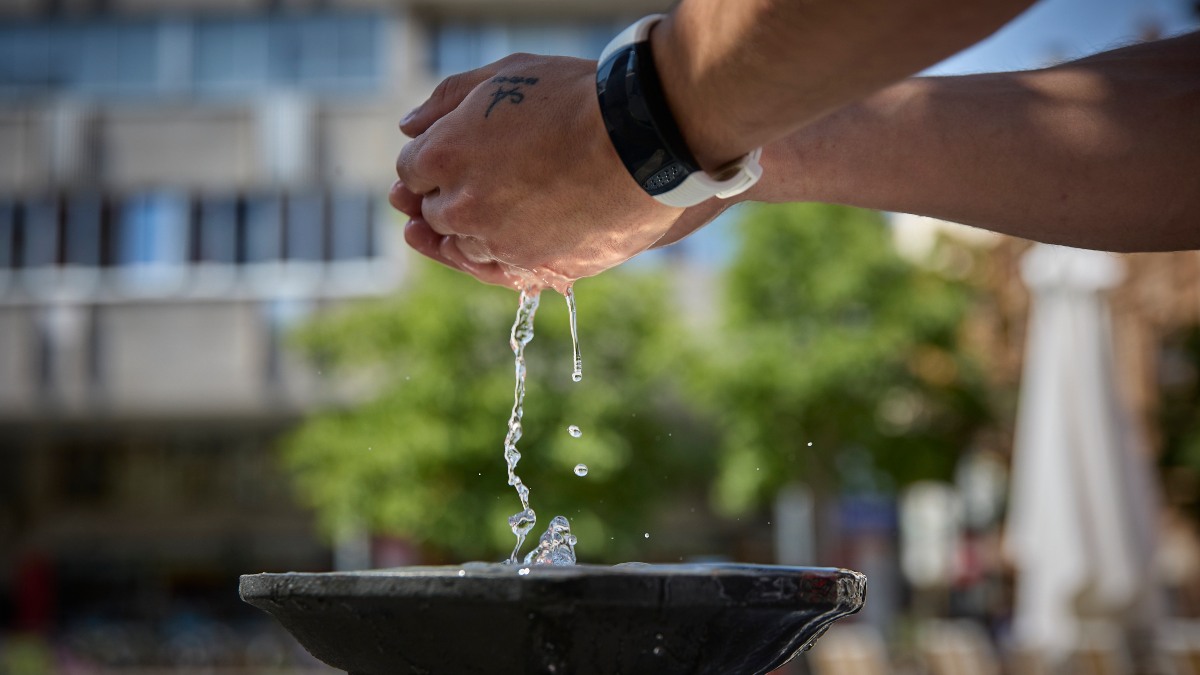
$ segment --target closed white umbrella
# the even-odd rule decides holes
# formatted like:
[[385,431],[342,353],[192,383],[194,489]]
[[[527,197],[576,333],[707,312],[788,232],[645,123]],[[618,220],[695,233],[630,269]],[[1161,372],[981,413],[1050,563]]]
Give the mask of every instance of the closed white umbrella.
[[1147,623],[1155,608],[1153,572],[1156,496],[1149,464],[1118,396],[1106,292],[1121,280],[1124,270],[1118,258],[1104,253],[1037,244],[1022,261],[1022,275],[1033,295],[1018,413],[1006,547],[1018,568],[1013,637],[1022,649],[1037,652],[1050,663],[1059,662],[1079,643],[1081,619],[1106,619],[1128,627]]

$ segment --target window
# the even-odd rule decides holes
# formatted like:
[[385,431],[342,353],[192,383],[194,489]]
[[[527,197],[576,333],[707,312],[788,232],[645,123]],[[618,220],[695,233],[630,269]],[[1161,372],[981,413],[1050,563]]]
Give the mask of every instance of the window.
[[41,199],[27,202],[25,206],[23,229],[22,256],[23,266],[30,268],[56,265],[58,261],[59,231],[59,205],[57,200]]
[[0,86],[7,88],[16,88],[45,85],[50,81],[51,43],[52,34],[48,26],[32,24],[16,24],[0,27]]
[[150,92],[158,86],[158,66],[161,61],[158,40],[158,25],[150,23],[115,23],[90,26],[85,30],[80,31],[81,60],[79,73],[79,87],[84,90],[121,93],[141,91]]
[[14,267],[16,262],[14,252],[15,239],[14,204],[8,201],[0,201],[0,270],[6,270]]
[[325,257],[325,245],[324,228],[326,220],[324,199],[318,194],[306,194],[289,196],[287,210],[287,257],[291,260],[323,261]]
[[337,26],[338,38],[338,77],[344,81],[369,83],[377,78],[380,72],[379,65],[382,53],[379,43],[379,22],[371,17],[347,17],[339,21]]
[[285,19],[272,23],[270,33],[269,71],[272,82],[301,85],[318,89],[331,86],[367,84],[376,78],[379,55],[377,32],[378,21],[371,17],[341,17],[315,16],[310,17]]
[[70,89],[104,95],[136,93],[166,95],[189,90],[202,94],[253,93],[263,86],[294,86],[320,91],[370,88],[378,84],[383,52],[380,14],[364,13],[317,13],[306,16],[271,16],[267,18],[170,17],[153,20],[28,21],[0,25],[0,92],[24,92],[42,89]]
[[[120,199],[86,191],[25,201],[0,199],[0,271],[17,268],[50,269],[66,266],[82,270],[109,269],[118,285],[133,285],[139,293],[176,292],[193,277],[192,265],[205,264],[232,266],[295,261],[317,264],[370,260],[382,256],[378,198],[371,193],[316,190],[294,194],[260,193],[249,197],[207,196],[196,198],[174,191],[147,192]],[[269,284],[274,270],[263,268],[255,271],[256,279]],[[234,270],[210,270],[228,283],[236,282],[236,276],[221,276]],[[73,284],[92,278],[75,274]],[[345,266],[340,269],[349,273],[355,266]]]
[[332,80],[337,75],[337,46],[336,33],[331,30],[332,26],[318,19],[309,18],[279,21],[273,25],[270,37],[270,63],[272,79],[281,83],[298,83],[303,82],[320,83]]
[[119,223],[117,261],[129,281],[141,286],[153,286],[180,280],[184,272],[183,264],[187,261],[189,212],[187,199],[172,193],[151,193],[131,198],[122,209]]
[[435,70],[442,77],[479,67],[514,52],[563,55],[594,59],[598,57],[609,40],[621,30],[623,24],[606,22],[590,23],[550,23],[460,22],[446,22],[437,28],[432,42]]
[[283,238],[282,203],[280,197],[260,197],[247,200],[243,250],[245,254],[245,263],[255,263],[277,261],[282,257],[282,246]]
[[342,195],[333,198],[331,220],[331,259],[336,260],[365,259],[371,257],[372,247],[372,198],[366,195]]
[[199,208],[197,251],[197,262],[231,264],[237,262],[237,226],[238,210],[236,201],[229,199],[209,198],[202,201]]
[[101,264],[102,218],[103,200],[97,195],[73,195],[66,204],[65,233],[65,264],[89,267],[97,267]]
[[196,23],[194,35],[194,76],[197,89],[216,92],[229,91],[250,91],[267,83],[268,23],[261,21],[204,20]]

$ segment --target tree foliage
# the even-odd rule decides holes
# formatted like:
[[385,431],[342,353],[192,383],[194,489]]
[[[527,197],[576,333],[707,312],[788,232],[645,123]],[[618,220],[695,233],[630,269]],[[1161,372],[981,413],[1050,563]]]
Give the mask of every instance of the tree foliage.
[[948,476],[957,457],[986,419],[985,382],[961,343],[960,327],[971,302],[970,288],[899,257],[879,213],[820,203],[753,207],[740,227],[741,244],[726,279],[725,330],[709,370],[696,384],[721,421],[721,466],[716,491],[721,509],[739,513],[770,498],[783,484],[800,479],[826,495],[838,489],[887,489],[890,483]]
[[[312,416],[285,444],[285,460],[295,476],[302,496],[332,530],[344,523],[363,524],[373,532],[400,534],[451,561],[505,559],[515,542],[505,520],[520,509],[515,491],[507,485],[502,445],[513,399],[514,371],[508,336],[519,298],[510,290],[482,286],[464,275],[422,262],[401,294],[348,307],[309,325],[297,335],[297,344],[341,376],[371,380],[374,392],[358,404]],[[538,514],[533,540],[557,513],[567,515],[580,542],[579,557],[590,562],[645,556],[642,533],[650,528],[658,509],[703,483],[713,470],[711,436],[678,400],[677,374],[688,359],[688,340],[671,307],[669,287],[662,275],[619,271],[576,284],[584,380],[574,384],[568,319],[563,298],[545,290],[535,324],[535,338],[526,351],[529,372],[519,474],[531,489],[531,504]],[[590,467],[586,478],[573,474],[578,462]],[[572,423],[583,430],[580,439],[567,434]]]
[[[1157,423],[1162,435],[1162,451],[1160,462],[1167,469],[1183,467],[1193,476],[1200,475],[1200,408],[1200,326],[1191,326],[1176,331],[1165,340],[1162,359],[1165,365],[1159,370],[1165,375],[1159,379],[1162,390]],[[1172,498],[1185,503],[1200,518],[1200,501],[1194,489],[1177,479],[1168,482]]]

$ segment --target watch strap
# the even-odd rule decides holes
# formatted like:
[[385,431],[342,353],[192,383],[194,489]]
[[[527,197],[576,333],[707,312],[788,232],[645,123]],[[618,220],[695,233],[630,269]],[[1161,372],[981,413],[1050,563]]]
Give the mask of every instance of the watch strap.
[[627,170],[642,189],[663,204],[678,207],[692,206],[715,196],[725,198],[739,194],[753,185],[762,175],[759,148],[711,175],[702,170],[687,146],[671,112],[654,62],[649,36],[651,29],[665,15],[657,14],[643,18],[620,33],[603,51],[597,70],[597,96],[608,135]]

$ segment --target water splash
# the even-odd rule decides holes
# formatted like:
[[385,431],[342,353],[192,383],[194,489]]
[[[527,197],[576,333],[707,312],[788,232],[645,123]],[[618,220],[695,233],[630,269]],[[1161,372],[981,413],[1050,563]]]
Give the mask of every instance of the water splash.
[[526,289],[521,292],[517,314],[510,335],[510,343],[515,359],[515,373],[514,402],[508,423],[508,430],[504,442],[504,456],[507,464],[508,484],[516,489],[523,509],[509,518],[509,525],[517,540],[509,559],[509,563],[516,563],[518,554],[529,532],[536,523],[536,514],[529,504],[529,491],[516,472],[516,467],[522,456],[516,446],[522,435],[522,423],[526,378],[525,348],[534,337],[534,319],[539,303],[539,294],[537,290]]
[[573,347],[573,365],[572,380],[578,382],[582,380],[582,360],[579,347],[577,328],[577,317],[575,297],[573,293],[573,287],[568,287],[564,295],[567,305],[569,313],[570,330]]
[[547,531],[541,536],[538,546],[527,555],[524,560],[524,565],[544,565],[567,566],[576,564],[576,558],[574,547],[577,543],[576,537],[571,533],[569,522],[565,517],[560,515],[553,518]]

